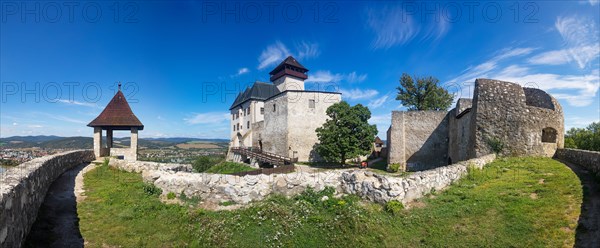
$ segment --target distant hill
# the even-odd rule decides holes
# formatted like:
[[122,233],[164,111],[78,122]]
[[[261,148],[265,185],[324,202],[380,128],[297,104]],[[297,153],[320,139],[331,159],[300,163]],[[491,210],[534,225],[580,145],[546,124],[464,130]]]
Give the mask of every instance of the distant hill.
[[[93,149],[93,138],[89,137],[70,137],[48,136],[12,136],[14,137],[0,138],[0,147],[5,148],[28,148],[37,147],[49,149]],[[194,142],[221,143],[226,143],[230,140],[222,139],[208,139],[190,138],[179,137],[175,138],[156,138],[138,139],[138,146],[154,149],[168,147],[183,143]],[[123,146],[128,147],[130,144],[130,138],[115,138],[114,143],[115,147]]]

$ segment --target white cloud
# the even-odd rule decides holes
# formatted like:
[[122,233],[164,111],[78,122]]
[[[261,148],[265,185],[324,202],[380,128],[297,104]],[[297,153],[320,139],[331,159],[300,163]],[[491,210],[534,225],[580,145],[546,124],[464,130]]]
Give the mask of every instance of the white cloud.
[[229,120],[231,114],[219,112],[206,112],[208,113],[203,113],[195,114],[190,118],[184,118],[185,122],[192,125],[197,124],[220,124],[225,122]]
[[505,48],[496,53],[492,58],[476,66],[472,66],[463,71],[462,74],[448,81],[451,82],[457,83],[474,82],[475,78],[488,77],[489,73],[495,70],[499,67],[499,63],[507,59],[511,58],[518,57],[530,54],[535,49],[531,48]]
[[250,71],[248,68],[244,67],[245,68],[241,68],[239,69],[237,74],[238,76],[241,75],[251,72]]
[[533,57],[528,61],[533,64],[554,65],[565,64],[575,62],[579,68],[583,69],[587,67],[589,63],[600,56],[600,47],[598,47],[599,37],[598,27],[594,19],[577,16],[569,17],[558,17],[555,23],[555,27],[561,36],[563,40],[565,48],[546,52]]
[[600,1],[600,0],[588,0],[588,1],[591,6],[593,6],[597,5]]
[[299,60],[318,57],[319,56],[321,52],[320,53],[319,47],[317,43],[312,43],[304,42],[304,41],[296,45],[296,48]]
[[264,50],[262,52],[258,59],[259,63],[258,68],[260,70],[279,63],[288,56],[294,56],[299,60],[303,59],[307,59],[314,58],[319,56],[321,52],[317,43],[311,43],[303,41],[297,44],[295,53],[292,53],[287,47],[287,46],[280,41],[276,41],[275,43],[270,45]]
[[79,124],[89,124],[86,122],[81,120],[75,119],[69,117],[58,115],[44,114],[47,116],[56,120],[67,122],[69,122]]
[[345,76],[346,80],[351,83],[357,82],[361,82],[367,79],[367,74],[363,74],[359,75],[354,71]]
[[387,49],[393,46],[405,44],[413,39],[419,31],[419,27],[413,19],[411,15],[406,14],[402,8],[396,7],[389,7],[389,6],[379,10],[369,10],[367,18],[367,24],[371,30],[375,32],[375,39],[372,44],[373,47],[377,49]]
[[378,91],[371,89],[349,89],[351,90],[340,89],[340,93],[342,93],[342,97],[346,99],[352,100],[369,99],[376,96],[378,93]]
[[17,126],[19,124],[15,122],[12,123],[13,126]]
[[43,128],[43,126],[41,125],[29,125],[26,127],[33,128]]
[[450,24],[445,17],[435,19],[433,16],[442,16],[442,13],[435,13],[429,17],[424,16],[425,21],[418,21],[419,15],[416,21],[412,14],[406,13],[403,7],[404,5],[398,6],[388,6],[378,9],[369,9],[367,15],[367,26],[372,30],[375,35],[372,44],[373,48],[378,49],[387,49],[396,45],[401,45],[406,44],[420,35],[422,41],[428,40],[437,41],[447,34],[450,28]]
[[73,100],[69,100],[59,99],[57,102],[73,105],[83,106],[92,107],[98,107],[98,105],[94,103],[82,102],[77,101]]
[[352,72],[348,74],[336,73],[332,73],[326,70],[320,70],[313,73],[310,73],[307,80],[304,82],[311,83],[327,83],[331,82],[336,83],[340,83],[341,81],[345,81],[350,83],[361,82],[367,79],[367,74],[357,74],[356,72]]
[[370,102],[366,105],[370,108],[373,109],[378,108],[384,104],[387,101],[389,97],[389,95],[385,95],[381,97],[374,100],[368,101]]
[[261,54],[258,59],[259,63],[258,69],[263,69],[271,65],[279,63],[288,56],[292,54],[290,52],[287,48],[282,42],[277,41],[273,44],[268,46]]

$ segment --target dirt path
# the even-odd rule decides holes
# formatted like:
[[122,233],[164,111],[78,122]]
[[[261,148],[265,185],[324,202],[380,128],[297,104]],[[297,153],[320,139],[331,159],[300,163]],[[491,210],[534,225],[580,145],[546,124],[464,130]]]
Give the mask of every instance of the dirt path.
[[79,229],[79,220],[77,212],[77,202],[82,201],[83,185],[83,174],[93,168],[93,164],[86,163],[75,167],[65,172],[51,185],[41,206],[36,221],[33,225],[25,243],[24,247],[83,247],[84,242]]
[[581,209],[581,213],[578,222],[578,226],[576,232],[576,240],[575,247],[593,247],[595,248],[600,247],[600,182],[591,174],[588,171],[581,167],[565,161],[560,161],[565,164],[578,176],[581,181],[584,195]]

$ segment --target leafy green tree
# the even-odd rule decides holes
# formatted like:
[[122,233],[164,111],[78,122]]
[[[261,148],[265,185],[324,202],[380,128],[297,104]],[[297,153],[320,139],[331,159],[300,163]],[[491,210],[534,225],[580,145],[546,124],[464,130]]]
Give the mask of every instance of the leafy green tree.
[[565,138],[565,148],[574,148],[593,151],[600,151],[600,122],[595,122],[584,128],[572,128],[567,131]]
[[400,80],[400,86],[397,87],[398,93],[396,100],[400,100],[402,104],[407,107],[409,111],[426,110],[446,110],[451,106],[453,99],[453,95],[449,93],[446,89],[438,85],[439,81],[437,78],[429,76],[430,77],[412,77],[406,73],[403,73]]
[[214,165],[214,163],[210,157],[208,156],[200,156],[192,163],[192,167],[195,171],[200,173],[205,171]]
[[371,151],[377,130],[376,125],[371,125],[367,122],[371,117],[371,113],[368,108],[360,104],[351,107],[347,102],[344,101],[334,104],[325,111],[329,118],[322,126],[316,129],[320,144],[316,148],[317,153],[326,160],[330,162],[339,161],[342,166],[345,163],[346,159],[369,154]]

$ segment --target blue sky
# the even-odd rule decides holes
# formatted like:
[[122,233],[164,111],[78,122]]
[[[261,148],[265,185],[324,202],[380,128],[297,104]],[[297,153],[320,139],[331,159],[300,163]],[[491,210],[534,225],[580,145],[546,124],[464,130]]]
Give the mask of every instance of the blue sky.
[[516,82],[548,91],[561,102],[565,113],[565,127],[582,127],[600,119],[599,81],[600,77],[600,4],[596,1],[492,2],[320,2],[302,1],[277,3],[252,1],[220,3],[215,1],[89,2],[5,2],[1,3],[0,38],[0,79],[1,83],[0,136],[31,135],[92,136],[92,129],[85,125],[96,117],[115,93],[117,81],[121,81],[133,111],[146,126],[139,137],[176,137],[229,138],[229,121],[228,108],[238,92],[256,80],[268,81],[268,72],[287,55],[293,55],[310,70],[306,88],[314,89],[339,89],[344,100],[369,106],[373,115],[371,122],[377,124],[380,135],[385,137],[392,111],[405,109],[395,99],[399,76],[404,72],[414,75],[435,76],[458,97],[471,97],[474,78],[484,77]]

